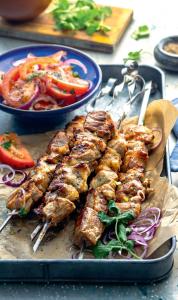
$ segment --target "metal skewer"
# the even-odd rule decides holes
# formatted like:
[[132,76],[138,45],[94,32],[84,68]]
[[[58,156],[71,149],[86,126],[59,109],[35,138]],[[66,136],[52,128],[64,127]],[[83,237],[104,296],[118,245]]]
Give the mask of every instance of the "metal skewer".
[[38,224],[37,226],[31,234],[30,236],[32,241],[36,236],[43,226],[43,224]]
[[9,214],[8,215],[8,216],[0,227],[0,233],[4,228],[9,222],[13,216],[18,214],[18,213],[15,209]]
[[38,237],[38,238],[35,243],[33,247],[33,251],[36,252],[45,235],[47,231],[51,225],[49,222],[45,222],[41,231]]

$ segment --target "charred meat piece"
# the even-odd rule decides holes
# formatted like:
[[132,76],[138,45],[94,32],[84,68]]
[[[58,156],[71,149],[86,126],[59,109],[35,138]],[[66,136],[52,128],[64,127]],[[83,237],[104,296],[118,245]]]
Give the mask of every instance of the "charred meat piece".
[[7,208],[11,210],[15,210],[13,209],[20,210],[22,207],[25,211],[25,213],[28,213],[30,211],[31,207],[35,203],[43,196],[43,192],[40,190],[38,188],[34,182],[32,181],[27,181],[20,187],[15,190],[10,196],[7,203]]
[[153,142],[154,136],[152,130],[145,126],[131,124],[126,126],[125,126],[123,130],[124,135],[126,140],[128,140],[141,141],[145,143],[145,145],[151,144]]
[[121,156],[116,151],[111,148],[107,148],[107,149],[104,155],[101,159],[99,164],[96,170],[98,173],[101,170],[108,170],[108,171],[112,170],[117,172],[120,168],[121,164]]
[[126,202],[128,203],[116,203],[116,205],[120,210],[121,212],[125,212],[129,210],[133,210],[136,218],[140,213],[141,211],[141,207],[140,203]]
[[88,188],[87,181],[88,177],[90,173],[90,170],[87,164],[83,163],[82,163],[72,166],[68,166],[64,164],[62,164],[56,169],[55,176],[50,186],[49,185],[49,190],[52,190],[56,189],[55,186],[57,182],[64,182],[68,184],[73,185],[79,193],[81,193],[86,192]]
[[123,134],[119,133],[114,137],[113,137],[109,143],[108,142],[108,147],[114,150],[119,154],[120,154],[121,158],[123,158],[127,150],[127,143]]
[[87,130],[104,139],[107,140],[111,139],[114,135],[115,133],[115,129],[114,124],[109,114],[103,111],[98,111],[96,112],[92,112],[87,115],[84,126],[84,129]]
[[56,197],[52,199],[44,206],[42,210],[43,216],[45,219],[46,220],[50,222],[54,225],[56,225],[70,215],[75,209],[76,208],[74,203],[69,200],[65,198],[59,197],[56,193]]
[[60,132],[59,130],[49,144],[47,150],[47,156],[48,154],[47,161],[50,163],[58,163],[61,158],[65,155],[69,154],[69,142],[68,137],[67,137],[65,132],[61,130]]
[[114,171],[102,170],[101,171],[100,170],[92,180],[90,184],[90,188],[96,189],[96,188],[112,181],[117,181],[118,177],[116,173]]
[[102,232],[103,234],[104,227],[103,223],[101,223],[98,217],[98,212],[93,209],[89,207],[86,207],[82,212],[78,218],[76,223],[75,232],[75,244],[79,246],[81,246],[81,243],[84,241],[88,243],[90,245],[95,245],[98,240],[101,236]]
[[67,123],[66,130],[66,134],[69,140],[69,144],[71,149],[73,145],[75,140],[74,136],[76,131],[80,131],[80,132],[84,131],[84,128],[83,128],[85,120],[85,116],[76,116],[68,125]]

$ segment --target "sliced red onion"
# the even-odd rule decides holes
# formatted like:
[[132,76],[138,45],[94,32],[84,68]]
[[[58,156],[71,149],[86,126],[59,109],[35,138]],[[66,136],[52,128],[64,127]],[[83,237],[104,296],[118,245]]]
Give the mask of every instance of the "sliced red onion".
[[78,60],[76,59],[69,59],[65,61],[64,60],[64,64],[65,64],[69,65],[74,64],[82,68],[83,71],[86,75],[88,71],[87,70],[86,66]]
[[[0,170],[3,169],[3,170],[7,170],[8,172],[7,174],[3,175],[0,179],[0,184],[5,184],[10,181],[13,180],[13,179],[15,175],[15,170],[11,167],[8,165],[4,164],[0,164]],[[7,176],[5,179],[4,176]]]
[[133,240],[134,240],[136,245],[148,246],[147,245],[147,244],[143,236],[142,236],[138,234],[133,231],[128,237],[128,239]]
[[40,90],[38,85],[36,83],[34,92],[32,96],[28,102],[24,104],[17,108],[24,110],[28,110],[34,101],[39,95]]
[[2,179],[3,181],[4,179],[4,183],[9,186],[12,187],[18,187],[25,181],[27,177],[27,173],[25,171],[19,170],[14,170],[16,176],[18,174],[22,175],[22,178],[17,181],[14,182],[14,180],[13,182],[14,176],[13,179],[9,179],[12,173],[10,172],[9,174],[5,174]]
[[157,207],[150,207],[152,208],[148,208],[141,212],[137,219],[147,218],[150,217],[148,218],[154,217],[155,222],[157,222],[160,218],[161,214],[161,210]]

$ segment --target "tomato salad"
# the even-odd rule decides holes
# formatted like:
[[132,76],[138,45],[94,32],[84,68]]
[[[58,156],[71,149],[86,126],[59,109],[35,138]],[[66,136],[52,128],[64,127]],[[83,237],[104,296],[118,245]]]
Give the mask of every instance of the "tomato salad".
[[15,62],[10,70],[5,73],[0,72],[0,93],[3,98],[3,103],[14,108],[29,110],[47,110],[59,108],[69,105],[79,100],[81,96],[85,94],[90,88],[90,82],[79,77],[78,73],[74,72],[73,65],[77,65],[82,69],[84,74],[86,74],[87,70],[84,64],[75,59],[70,59],[64,60],[66,53],[65,51],[60,51],[52,55],[43,57],[35,57],[34,55],[30,54],[24,59]]

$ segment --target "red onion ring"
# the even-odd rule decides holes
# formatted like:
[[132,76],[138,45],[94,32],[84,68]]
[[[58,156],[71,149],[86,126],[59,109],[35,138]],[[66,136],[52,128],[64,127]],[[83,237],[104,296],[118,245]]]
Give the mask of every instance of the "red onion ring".
[[[3,175],[1,179],[0,177],[0,184],[7,184],[7,182],[11,181],[11,179],[12,181],[15,175],[15,170],[11,167],[8,165],[4,164],[0,164],[0,169],[6,169],[8,170],[8,174]],[[12,174],[11,177],[10,176],[9,178],[10,174]],[[5,179],[4,176],[7,176]]]
[[138,234],[133,231],[128,237],[128,239],[133,240],[135,241],[136,245],[148,246],[143,236],[142,236]]
[[16,174],[18,174],[22,175],[22,178],[20,180],[13,182],[15,181],[11,181],[15,178],[13,176],[13,179],[9,179],[9,177],[11,173],[11,172],[7,174],[5,174],[2,178],[3,181],[4,179],[4,183],[8,186],[13,187],[19,187],[27,178],[27,173],[25,171],[21,170],[14,170],[16,176]]
[[86,75],[88,71],[87,70],[86,66],[78,60],[76,59],[69,59],[65,61],[64,60],[64,65],[67,64],[67,65],[74,64],[82,68],[83,71]]
[[152,130],[153,134],[157,132],[157,135],[154,135],[157,141],[154,143],[150,149],[150,150],[154,150],[155,149],[160,145],[162,141],[162,137],[163,137],[161,128],[152,128]]

